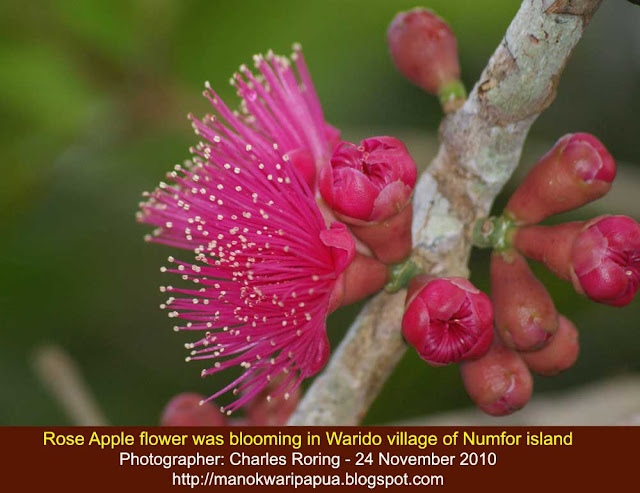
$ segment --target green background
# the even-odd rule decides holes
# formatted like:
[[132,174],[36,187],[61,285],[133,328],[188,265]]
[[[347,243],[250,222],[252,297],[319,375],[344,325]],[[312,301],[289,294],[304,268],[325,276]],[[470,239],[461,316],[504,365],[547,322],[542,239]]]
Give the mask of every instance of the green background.
[[[147,229],[133,220],[142,191],[152,189],[172,165],[188,157],[187,147],[196,142],[185,114],[209,111],[201,93],[205,79],[233,106],[236,97],[226,81],[238,65],[269,49],[288,54],[293,41],[301,42],[328,120],[354,140],[381,133],[410,138],[422,166],[429,162],[432,143],[441,115],[436,101],[405,81],[393,68],[385,43],[385,31],[395,12],[416,6],[414,1],[360,0],[327,1],[71,0],[30,2],[5,0],[0,5],[0,277],[0,425],[70,424],[69,420],[32,369],[36,348],[52,342],[64,348],[77,364],[110,423],[153,425],[170,396],[189,389],[209,395],[227,378],[200,380],[198,363],[184,364],[186,336],[174,332],[158,305],[165,300],[157,288],[164,281],[158,269],[171,251],[165,247],[143,243]],[[529,164],[563,134],[583,130],[599,136],[629,174],[600,206],[572,215],[580,218],[607,211],[639,216],[636,163],[640,163],[640,9],[622,0],[604,2],[565,71],[555,104],[535,122],[523,161]],[[558,309],[578,324],[583,350],[576,367],[554,379],[536,379],[536,393],[573,386],[640,369],[640,300],[620,310],[591,303],[576,295],[570,287],[537,269],[553,293]],[[367,417],[367,423],[382,423],[470,405],[455,367],[431,369],[409,350]],[[448,20],[458,35],[464,81],[472,87],[520,4],[509,0],[433,0],[428,4]],[[331,316],[329,331],[334,347],[358,307]],[[473,253],[472,279],[480,288],[488,289],[486,254]]]

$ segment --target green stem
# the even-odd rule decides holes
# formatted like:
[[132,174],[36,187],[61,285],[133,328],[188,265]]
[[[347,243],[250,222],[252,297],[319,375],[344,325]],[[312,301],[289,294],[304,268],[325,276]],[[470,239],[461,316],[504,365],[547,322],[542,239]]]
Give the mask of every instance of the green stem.
[[507,249],[511,246],[511,240],[516,227],[512,219],[504,216],[494,216],[482,219],[475,222],[472,234],[472,239],[473,245],[479,248],[492,248],[499,251],[503,251]]
[[463,105],[467,98],[467,93],[463,83],[459,80],[455,80],[450,82],[443,84],[438,91],[438,95],[442,108],[445,113],[450,113],[459,109]]
[[417,275],[423,273],[422,268],[410,257],[402,263],[389,266],[388,270],[389,274],[389,280],[385,286],[384,290],[390,293],[394,293],[407,286],[410,280]]

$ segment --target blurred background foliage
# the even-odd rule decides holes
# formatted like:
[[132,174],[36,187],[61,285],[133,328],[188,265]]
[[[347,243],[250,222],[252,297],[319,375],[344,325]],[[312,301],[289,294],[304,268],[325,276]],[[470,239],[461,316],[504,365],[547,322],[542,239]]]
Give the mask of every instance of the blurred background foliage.
[[[2,177],[0,199],[0,326],[0,425],[70,424],[32,369],[33,352],[44,343],[58,343],[75,359],[111,424],[156,424],[161,409],[171,396],[186,389],[210,394],[229,374],[216,381],[199,379],[199,363],[184,364],[186,335],[176,334],[158,306],[165,298],[156,288],[164,282],[158,269],[171,251],[142,241],[145,230],[133,218],[142,191],[152,189],[172,165],[188,157],[187,149],[195,140],[185,116],[190,110],[199,115],[209,111],[201,93],[205,79],[231,104],[236,96],[226,82],[237,66],[269,48],[289,54],[291,42],[301,41],[328,119],[351,140],[382,133],[406,137],[422,166],[432,157],[440,114],[437,102],[403,80],[391,64],[385,43],[385,31],[395,12],[416,6],[414,0],[232,1],[210,0],[3,0],[0,6],[0,144]],[[625,178],[607,200],[573,217],[605,212],[628,213],[638,219],[638,174],[633,163],[640,163],[640,9],[623,0],[605,1],[568,65],[554,105],[535,123],[522,162],[530,164],[563,133],[586,130],[599,136],[625,168]],[[536,380],[536,392],[558,390],[640,368],[640,300],[621,310],[585,302],[567,285],[538,270],[561,310],[581,328],[582,354],[577,366],[560,377]],[[469,405],[455,367],[431,369],[409,350],[372,409],[366,423],[382,423]],[[427,3],[449,21],[459,37],[463,77],[469,87],[475,82],[520,4],[514,0],[431,0]],[[329,330],[334,347],[358,306],[331,316]],[[487,254],[473,254],[471,269],[477,286],[488,289]]]

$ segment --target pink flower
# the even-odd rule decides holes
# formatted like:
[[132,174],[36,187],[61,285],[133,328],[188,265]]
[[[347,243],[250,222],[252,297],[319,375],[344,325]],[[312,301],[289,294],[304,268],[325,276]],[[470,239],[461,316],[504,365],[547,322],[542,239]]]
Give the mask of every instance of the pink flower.
[[482,356],[488,349],[493,338],[493,308],[487,295],[478,290],[466,279],[454,277],[450,278],[430,278],[426,276],[420,276],[412,280],[407,297],[406,308],[402,323],[403,336],[416,350],[422,359],[435,366],[444,365]]
[[196,260],[191,263],[168,258],[173,266],[163,270],[180,275],[191,287],[162,287],[172,295],[165,304],[170,316],[185,321],[174,330],[204,332],[197,341],[186,346],[193,352],[187,360],[213,360],[213,366],[201,372],[204,377],[238,365],[245,371],[228,385],[209,397],[207,402],[231,390],[239,398],[224,410],[230,413],[254,397],[276,376],[284,375],[273,395],[291,396],[303,379],[316,374],[327,361],[329,350],[325,321],[330,310],[340,305],[344,292],[343,273],[356,254],[354,241],[345,225],[335,222],[327,227],[304,175],[306,168],[291,163],[286,153],[298,149],[308,152],[315,165],[328,156],[331,141],[301,55],[297,50],[296,62],[305,90],[300,89],[286,59],[269,55],[270,64],[259,56],[256,63],[265,80],[259,83],[245,68],[241,70],[251,85],[238,76],[236,82],[249,115],[237,116],[209,89],[205,93],[219,114],[194,121],[196,133],[205,139],[192,149],[195,156],[185,167],[177,166],[168,176],[172,184],[161,183],[142,207],[139,220],[157,227],[149,240],[194,251]]
[[341,142],[335,150],[328,165],[322,168],[320,173],[319,188],[324,199],[333,210],[345,218],[368,222],[375,222],[388,219],[397,214],[408,205],[416,180],[417,172],[415,163],[402,142],[392,137],[375,137],[362,140],[359,146],[346,142]]
[[[291,58],[297,71],[297,77],[289,59],[269,52],[266,56],[256,55],[254,59],[259,76],[254,75],[244,64],[231,80],[242,100],[241,107],[243,113],[232,112],[208,86],[204,94],[214,106],[219,116],[208,116],[201,122],[192,118],[196,133],[210,141],[217,136],[225,136],[232,130],[241,139],[254,146],[269,149],[275,144],[280,152],[299,170],[310,188],[315,186],[316,171],[329,161],[332,151],[340,140],[340,132],[325,121],[322,108],[299,45],[295,44]],[[220,119],[226,120],[226,126]]]
[[571,254],[571,276],[575,289],[593,300],[615,306],[623,306],[631,302],[637,291],[640,283],[640,226],[633,220],[625,216],[602,216],[587,223],[582,231],[575,239]]
[[387,35],[391,56],[398,70],[409,80],[431,94],[440,96],[446,112],[446,105],[451,102],[449,98],[464,98],[464,87],[459,83],[460,71],[457,50],[457,41],[451,28],[446,22],[430,10],[422,8],[415,9],[397,14],[389,27]]
[[284,426],[293,412],[294,412],[300,400],[301,394],[301,389],[297,388],[287,400],[280,396],[273,398],[268,397],[279,387],[286,375],[284,374],[273,380],[261,391],[265,396],[260,395],[256,397],[246,405],[245,412],[247,423],[252,426]]

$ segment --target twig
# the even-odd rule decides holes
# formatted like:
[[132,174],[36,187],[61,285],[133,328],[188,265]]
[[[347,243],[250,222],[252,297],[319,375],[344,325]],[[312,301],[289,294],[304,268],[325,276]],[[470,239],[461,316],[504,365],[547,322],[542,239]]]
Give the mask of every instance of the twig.
[[63,349],[55,345],[42,345],[35,349],[33,356],[33,366],[38,376],[68,415],[73,425],[86,426],[105,426],[107,422],[81,375],[75,363]]
[[[415,252],[427,271],[440,276],[467,276],[470,247],[470,225],[478,218],[487,215],[494,199],[516,168],[528,130],[536,118],[553,101],[559,77],[569,57],[601,0],[525,0],[464,106],[444,119],[440,129],[441,146],[437,155],[418,183],[415,191],[413,233]],[[352,326],[324,372],[313,383],[288,424],[294,425],[350,425],[359,423],[406,349],[399,330],[405,294],[402,290],[394,295],[382,293],[370,300]]]

